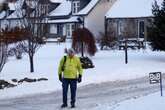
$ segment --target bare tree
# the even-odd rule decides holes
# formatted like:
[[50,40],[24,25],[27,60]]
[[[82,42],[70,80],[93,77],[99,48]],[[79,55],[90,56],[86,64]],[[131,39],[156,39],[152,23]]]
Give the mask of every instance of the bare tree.
[[4,42],[0,42],[0,72],[1,72],[7,60],[7,47],[8,47]]
[[9,29],[10,28],[1,29],[0,32],[0,72],[1,72],[6,62],[8,57],[9,57],[8,52],[8,47],[10,44],[14,44],[15,43],[20,42],[26,38],[21,37],[25,34],[26,34],[26,33],[25,29],[21,29],[16,27],[15,28]]
[[24,5],[26,5],[23,9],[19,9],[17,10],[17,14],[20,18],[20,22],[24,28],[28,31],[26,35],[25,36],[27,40],[24,41],[25,48],[25,52],[28,53],[29,57],[30,65],[30,72],[34,72],[34,63],[33,58],[34,60],[34,55],[39,48],[43,43],[43,39],[45,38],[44,29],[46,19],[44,19],[44,15],[46,14],[48,9],[48,5],[42,5],[38,2],[41,0],[24,0]]

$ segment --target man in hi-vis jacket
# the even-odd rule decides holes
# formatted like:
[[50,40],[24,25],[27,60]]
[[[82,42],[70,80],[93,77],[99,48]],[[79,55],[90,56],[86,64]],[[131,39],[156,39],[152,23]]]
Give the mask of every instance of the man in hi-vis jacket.
[[62,83],[63,95],[63,105],[62,103],[61,108],[64,108],[68,106],[67,101],[67,94],[69,85],[70,85],[71,97],[71,108],[74,108],[75,106],[76,97],[77,83],[78,81],[80,84],[82,76],[82,72],[83,72],[80,60],[77,56],[76,57],[73,49],[68,49],[67,52],[67,56],[65,56],[61,59],[58,70],[59,79]]

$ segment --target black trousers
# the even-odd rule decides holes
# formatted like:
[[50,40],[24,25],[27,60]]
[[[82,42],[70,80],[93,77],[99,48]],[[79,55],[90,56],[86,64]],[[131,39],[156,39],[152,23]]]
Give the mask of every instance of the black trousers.
[[67,104],[67,95],[69,86],[70,86],[71,98],[71,105],[75,104],[76,98],[77,83],[77,79],[66,79],[64,78],[62,82],[63,94],[63,104]]

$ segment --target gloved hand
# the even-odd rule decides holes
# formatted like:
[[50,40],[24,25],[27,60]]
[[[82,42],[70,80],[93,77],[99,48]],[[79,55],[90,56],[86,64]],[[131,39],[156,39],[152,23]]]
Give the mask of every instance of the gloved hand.
[[59,79],[62,83],[62,74],[59,75]]
[[77,80],[79,84],[82,80],[82,75],[79,74],[78,79]]

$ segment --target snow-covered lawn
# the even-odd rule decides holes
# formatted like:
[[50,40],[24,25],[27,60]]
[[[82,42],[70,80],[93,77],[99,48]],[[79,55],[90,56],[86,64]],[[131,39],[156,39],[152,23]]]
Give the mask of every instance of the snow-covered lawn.
[[[61,84],[58,80],[57,70],[60,58],[64,55],[64,48],[69,48],[71,44],[70,43],[60,44],[55,44],[51,43],[53,44],[47,44],[42,47],[38,51],[35,55],[34,64],[35,62],[35,72],[30,74],[29,69],[29,61],[27,56],[24,56],[22,60],[17,60],[14,58],[10,58],[6,64],[3,70],[0,74],[0,79],[4,79],[9,81],[13,78],[15,78],[19,79],[27,77],[32,78],[38,78],[45,77],[49,79],[48,81],[44,81],[33,83],[24,83],[17,86],[17,87],[0,90],[0,99],[16,97],[34,94],[43,93],[47,93],[55,91],[61,89]],[[151,72],[159,71],[164,73],[165,71],[164,64],[165,66],[165,53],[163,52],[152,52],[152,51],[148,49],[146,50],[139,50],[141,51],[135,50],[130,50],[128,53],[128,64],[125,64],[125,60],[124,62],[125,56],[124,51],[113,50],[109,51],[101,51],[99,50],[95,56],[91,58],[96,68],[84,70],[83,79],[82,83],[78,85],[81,86],[93,83],[99,83],[108,81],[123,80],[131,79],[145,76],[149,74]]]
[[160,110],[164,110],[165,106],[164,103],[165,105],[165,97],[160,97],[160,93],[156,93],[154,94],[153,94],[143,97],[136,99],[134,99],[128,100],[114,106],[111,106],[111,109],[109,108],[107,109],[107,106],[103,106],[105,107],[104,110]]

